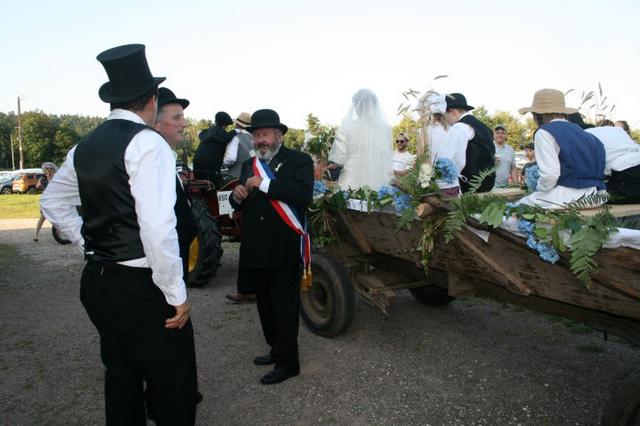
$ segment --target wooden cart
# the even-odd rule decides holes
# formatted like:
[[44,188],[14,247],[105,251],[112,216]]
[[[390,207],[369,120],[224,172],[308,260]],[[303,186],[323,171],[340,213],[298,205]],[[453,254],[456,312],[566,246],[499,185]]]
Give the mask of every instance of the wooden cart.
[[[528,246],[525,239],[501,229],[488,229],[470,219],[469,225],[490,232],[487,243],[468,229],[462,230],[450,244],[437,241],[427,274],[423,269],[416,249],[423,228],[417,223],[408,230],[396,230],[397,216],[392,213],[344,210],[337,213],[335,233],[340,237],[338,242],[315,253],[313,260],[313,286],[301,298],[303,320],[314,333],[327,337],[335,336],[347,330],[353,318],[355,293],[386,316],[398,290],[408,289],[419,302],[432,305],[444,305],[460,295],[483,296],[553,315],[581,321],[595,329],[623,337],[635,345],[640,345],[640,252],[630,248],[603,249],[594,257],[600,267],[589,290],[575,278],[569,268],[569,259],[564,253],[556,264],[546,263]],[[630,375],[628,383],[619,388],[625,394],[614,397],[619,406],[612,415],[617,421],[624,417],[624,409],[631,418],[640,423],[640,370]]]

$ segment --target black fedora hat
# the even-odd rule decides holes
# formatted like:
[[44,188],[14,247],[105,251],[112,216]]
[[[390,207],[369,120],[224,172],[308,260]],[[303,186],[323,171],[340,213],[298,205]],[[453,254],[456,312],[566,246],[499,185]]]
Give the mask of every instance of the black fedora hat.
[[457,108],[469,111],[474,109],[474,107],[468,105],[466,98],[463,94],[459,93],[452,93],[446,95],[446,109]]
[[274,110],[268,109],[262,109],[254,112],[251,118],[251,126],[246,128],[247,131],[252,132],[258,129],[265,128],[276,128],[282,131],[283,135],[288,131],[288,127],[280,122],[279,115]]
[[145,46],[141,44],[130,44],[111,48],[99,54],[96,59],[102,64],[110,80],[100,87],[99,92],[100,99],[108,103],[115,103],[131,101],[157,86],[166,79],[163,77],[153,77],[150,71],[145,54]]
[[158,90],[158,109],[165,105],[170,104],[180,104],[183,108],[187,108],[190,102],[186,99],[177,98],[174,93],[169,89],[165,87],[160,87]]
[[573,123],[579,126],[583,129],[586,129],[595,127],[594,125],[587,123],[585,123],[583,119],[581,114],[578,112],[567,115],[567,119],[568,121]]

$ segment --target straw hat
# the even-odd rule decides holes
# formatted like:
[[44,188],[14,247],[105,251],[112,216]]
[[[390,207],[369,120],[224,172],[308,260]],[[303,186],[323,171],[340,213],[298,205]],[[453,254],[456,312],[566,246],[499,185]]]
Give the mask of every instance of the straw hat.
[[562,91],[554,89],[542,89],[535,92],[532,105],[529,107],[523,107],[518,110],[520,114],[524,114],[528,112],[543,114],[552,113],[571,114],[578,112],[578,110],[574,108],[568,108],[565,104],[565,97]]
[[245,129],[251,125],[251,116],[250,114],[246,112],[242,112],[234,121],[235,124],[240,127],[244,129]]

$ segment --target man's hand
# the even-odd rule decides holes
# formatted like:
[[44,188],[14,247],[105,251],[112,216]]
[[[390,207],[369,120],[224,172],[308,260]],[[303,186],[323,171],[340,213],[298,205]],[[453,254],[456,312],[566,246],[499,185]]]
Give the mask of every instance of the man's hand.
[[174,317],[170,318],[165,321],[165,328],[172,329],[176,328],[181,329],[186,323],[189,318],[190,307],[189,303],[186,302],[180,305],[175,306],[176,314]]
[[259,189],[260,184],[261,184],[263,179],[259,176],[254,175],[246,180],[245,185],[250,192],[253,188],[255,188]]
[[243,185],[239,185],[234,188],[232,195],[234,199],[237,203],[242,203],[247,196],[248,196],[249,192],[248,188]]

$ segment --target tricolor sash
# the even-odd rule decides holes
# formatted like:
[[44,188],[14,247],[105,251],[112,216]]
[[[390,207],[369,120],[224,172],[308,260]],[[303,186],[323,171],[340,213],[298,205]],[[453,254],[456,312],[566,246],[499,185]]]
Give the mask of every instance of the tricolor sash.
[[[301,282],[301,287],[302,291],[308,290],[311,286],[312,281],[311,266],[311,245],[309,233],[307,231],[307,226],[305,218],[300,216],[293,206],[285,202],[279,200],[267,198],[277,213],[285,223],[289,227],[300,236],[300,252],[303,265],[303,274]],[[253,169],[254,175],[259,176],[264,179],[276,180],[275,174],[271,169],[267,161],[254,157],[253,162]]]

